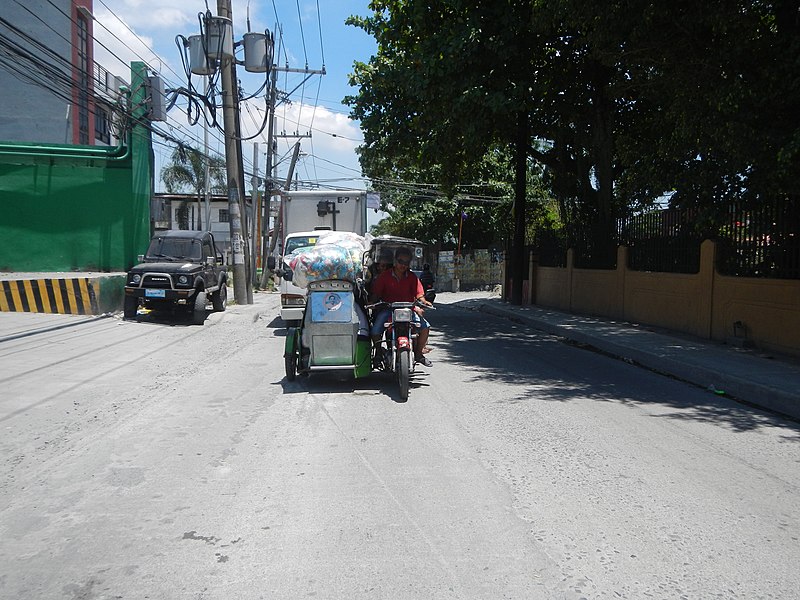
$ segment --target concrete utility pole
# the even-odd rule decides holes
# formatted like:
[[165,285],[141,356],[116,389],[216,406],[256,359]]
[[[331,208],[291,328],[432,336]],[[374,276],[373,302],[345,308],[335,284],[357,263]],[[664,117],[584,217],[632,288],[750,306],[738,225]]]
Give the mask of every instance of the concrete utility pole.
[[260,239],[257,235],[257,227],[260,223],[259,217],[261,209],[261,203],[258,155],[259,144],[256,141],[253,145],[253,176],[251,180],[251,197],[252,215],[250,223],[250,239],[252,246],[250,249],[250,277],[254,286],[258,285],[259,281],[257,275],[258,240]]
[[[274,116],[277,94],[277,72],[272,64],[271,66],[268,108],[268,129],[265,177],[267,181],[264,202],[265,206],[262,230],[262,266],[261,287],[265,288],[268,280],[267,263],[267,258],[274,250],[274,244],[271,244],[270,235],[270,224],[271,200],[275,192],[276,185],[273,176],[274,162],[273,158],[274,148]],[[272,237],[274,240],[275,232]]]
[[[236,104],[238,100],[236,93],[235,64],[234,59],[225,57],[221,61],[221,71],[223,106],[223,121],[225,137],[225,152],[226,158],[231,245],[233,258],[234,297],[237,304],[252,303],[252,299],[248,298],[248,287],[250,283],[247,276],[246,253],[246,242],[243,236],[241,205],[243,201],[244,184],[240,167],[242,163],[241,154],[241,141],[238,136]],[[233,20],[230,0],[218,0],[217,4],[218,16]]]

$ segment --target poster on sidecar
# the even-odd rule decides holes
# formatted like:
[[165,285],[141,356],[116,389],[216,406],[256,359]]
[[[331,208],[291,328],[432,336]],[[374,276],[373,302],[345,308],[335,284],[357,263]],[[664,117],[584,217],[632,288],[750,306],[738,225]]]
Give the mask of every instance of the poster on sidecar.
[[[366,304],[367,290],[378,268],[378,258],[384,257],[401,247],[410,249],[415,259],[422,259],[422,243],[416,240],[383,236],[369,239],[342,232],[322,234],[314,247],[299,249],[288,259],[294,284],[307,290],[306,304],[300,326],[288,328],[284,351],[286,379],[292,382],[298,374],[306,376],[316,371],[337,370],[351,371],[356,379],[368,376],[375,370],[393,373],[397,379],[402,400],[408,399],[410,378],[414,371],[413,345],[417,330],[413,318],[414,304],[405,302]],[[381,344],[373,350],[369,333],[368,311],[377,311],[390,309],[390,315]]]

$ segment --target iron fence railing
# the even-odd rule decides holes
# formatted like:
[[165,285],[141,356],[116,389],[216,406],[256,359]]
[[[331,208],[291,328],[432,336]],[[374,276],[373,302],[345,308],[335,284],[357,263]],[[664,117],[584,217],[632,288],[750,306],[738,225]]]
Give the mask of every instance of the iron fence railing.
[[639,271],[682,273],[698,273],[700,265],[700,247],[704,239],[714,239],[717,244],[716,266],[718,273],[731,276],[800,279],[800,199],[782,199],[753,206],[731,205],[712,212],[695,208],[662,210],[620,219],[615,227],[592,224],[537,232],[532,245],[542,266],[566,267],[566,249],[572,247],[574,254],[574,267],[581,268],[612,269],[616,267],[616,250],[618,245],[628,246],[628,268]]
[[591,224],[573,225],[569,228],[568,241],[573,250],[573,260],[575,268],[594,269],[615,269],[617,265],[617,247],[619,243],[618,231],[614,225],[600,222]]
[[722,274],[734,276],[759,277],[785,279],[800,279],[800,201],[787,199],[785,201],[766,203],[748,207],[734,206],[722,217],[717,233],[718,250],[717,255],[717,269]]
[[633,270],[640,271],[686,273],[698,273],[700,264],[700,246],[704,237],[696,228],[693,210],[668,209],[655,212],[632,216],[619,221],[620,243],[628,246],[628,267]]
[[567,253],[568,245],[565,233],[561,230],[542,230],[537,233],[533,242],[530,247],[538,256],[538,264],[547,267],[560,267],[562,268],[567,266]]

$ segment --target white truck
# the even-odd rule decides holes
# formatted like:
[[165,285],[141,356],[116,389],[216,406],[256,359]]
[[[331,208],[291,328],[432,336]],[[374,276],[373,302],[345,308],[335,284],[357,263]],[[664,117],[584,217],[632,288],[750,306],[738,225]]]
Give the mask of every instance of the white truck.
[[[282,239],[276,273],[280,277],[287,266],[283,260],[298,248],[315,245],[322,230],[346,231],[364,235],[367,229],[367,205],[366,192],[347,190],[326,190],[322,191],[289,191],[281,193],[281,221]],[[306,301],[306,290],[298,287],[281,277],[280,287],[281,299],[281,319],[288,323],[298,322],[302,317]]]

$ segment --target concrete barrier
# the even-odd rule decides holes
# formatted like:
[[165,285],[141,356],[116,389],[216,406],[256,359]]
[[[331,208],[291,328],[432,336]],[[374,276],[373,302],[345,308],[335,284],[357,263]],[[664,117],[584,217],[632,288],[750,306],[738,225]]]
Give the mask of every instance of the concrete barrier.
[[84,276],[48,276],[42,274],[37,277],[24,277],[16,278],[12,275],[5,275],[0,282],[0,311],[9,312],[25,312],[88,315],[97,315],[121,310],[125,278],[124,274],[108,274]]

